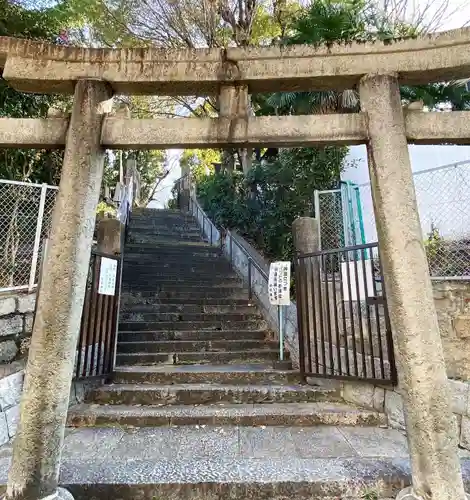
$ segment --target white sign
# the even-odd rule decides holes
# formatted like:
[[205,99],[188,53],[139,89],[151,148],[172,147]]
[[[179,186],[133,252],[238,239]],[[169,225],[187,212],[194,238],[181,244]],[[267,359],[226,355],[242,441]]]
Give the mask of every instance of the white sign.
[[[368,297],[375,297],[374,290],[372,263],[372,260],[364,260],[364,269],[362,261],[350,261],[341,263],[341,275],[344,301],[364,301]],[[357,282],[356,279],[356,265],[357,267]],[[359,287],[359,299],[357,292]],[[348,272],[349,274],[349,281],[348,278]],[[351,289],[351,295],[349,292]]]
[[288,261],[280,261],[271,263],[270,267],[268,288],[269,290],[269,295],[270,303],[274,305],[290,305],[290,291],[291,269],[291,263]]
[[109,295],[114,296],[116,287],[117,265],[117,260],[103,257],[101,258],[100,271],[98,294]]

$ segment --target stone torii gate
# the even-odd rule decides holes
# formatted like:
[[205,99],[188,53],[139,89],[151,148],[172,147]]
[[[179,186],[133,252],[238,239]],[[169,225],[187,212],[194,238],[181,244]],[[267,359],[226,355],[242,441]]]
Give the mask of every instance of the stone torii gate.
[[[407,144],[470,144],[470,112],[435,113],[402,112],[398,83],[412,85],[467,77],[470,73],[470,29],[463,29],[415,39],[316,48],[309,46],[183,50],[139,49],[85,49],[0,37],[0,63],[4,77],[14,89],[27,92],[75,94],[70,118],[30,119],[0,119],[0,147],[65,148],[65,157],[52,228],[42,290],[39,298],[21,406],[21,419],[15,443],[6,499],[51,499],[57,496],[60,456],[87,273],[97,203],[102,178],[104,149],[142,149],[198,147],[306,146],[336,144],[367,144],[375,213],[400,379],[403,387],[413,478],[412,491],[400,493],[400,498],[463,500],[465,496],[457,452],[456,429],[452,420],[444,360],[419,221]],[[247,93],[300,90],[345,89],[359,86],[361,113],[278,117],[258,117],[246,116]],[[136,119],[104,116],[101,104],[116,94],[189,95],[220,95],[221,107],[220,118]]]

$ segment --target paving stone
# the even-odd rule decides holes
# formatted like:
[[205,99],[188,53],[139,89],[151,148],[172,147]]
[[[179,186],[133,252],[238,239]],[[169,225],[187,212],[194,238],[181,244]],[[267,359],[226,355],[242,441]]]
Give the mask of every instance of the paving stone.
[[333,427],[321,427],[310,429],[302,428],[290,430],[297,451],[301,458],[316,458],[339,457],[353,457],[358,455],[357,453],[339,430]]
[[287,428],[269,427],[263,427],[251,428],[240,428],[240,447],[241,455],[245,457],[256,458],[279,458],[288,455],[298,457],[298,455],[293,438],[291,434],[291,429]]
[[341,427],[339,430],[353,448],[360,456],[374,457],[408,457],[408,452],[406,438],[402,432],[392,429],[382,429],[370,427],[369,428],[349,427]]
[[117,446],[110,451],[110,457],[118,457],[125,460],[130,459],[138,460],[157,459],[175,459],[180,448],[181,437],[177,430],[172,428],[159,428],[152,428],[140,429],[134,432],[125,431]]
[[178,459],[191,458],[195,460],[201,459],[236,458],[239,456],[239,432],[237,427],[201,427],[197,428],[189,427],[178,428],[176,436],[179,442]]
[[124,435],[124,430],[116,428],[97,428],[95,429],[80,429],[66,437],[64,441],[64,447],[63,451],[64,455],[70,458],[75,458],[86,457],[93,458],[102,456],[104,458],[115,449]]

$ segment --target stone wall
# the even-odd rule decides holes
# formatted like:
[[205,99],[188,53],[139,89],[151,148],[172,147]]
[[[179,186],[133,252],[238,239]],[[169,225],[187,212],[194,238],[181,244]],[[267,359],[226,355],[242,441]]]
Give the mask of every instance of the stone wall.
[[0,296],[0,364],[11,362],[27,353],[29,346],[32,329],[36,297],[35,293],[30,294],[26,293],[16,293]]
[[[382,412],[386,414],[389,426],[399,429],[405,430],[405,416],[402,395],[402,391],[399,387],[383,386],[375,386],[371,384],[345,381],[342,385],[342,396],[347,401],[360,406]],[[449,392],[451,397],[452,407],[455,418],[456,425],[458,426],[459,446],[470,451],[470,382],[466,382],[449,379]]]
[[[256,265],[251,264],[251,283],[254,297],[259,305],[260,309],[270,328],[274,333],[276,339],[279,339],[280,328],[279,327],[279,316],[278,307],[270,304],[269,299],[268,286],[268,282],[266,278],[269,274],[269,264],[255,248],[234,232],[228,232],[224,241],[223,251],[229,260],[231,258],[233,266],[237,273],[246,281],[248,281],[249,254]],[[294,368],[299,368],[299,356],[297,322],[297,308],[293,301],[289,306],[283,306],[283,329],[285,348],[289,351]],[[257,267],[261,268],[263,272],[260,272]]]
[[[0,446],[6,443],[13,438],[16,433],[19,420],[20,410],[20,400],[23,386],[25,361],[21,360],[6,365],[0,366]],[[74,380],[71,387],[69,405],[70,406],[84,402],[85,394],[91,387],[102,384],[102,380],[97,377],[86,380]]]
[[433,280],[434,300],[437,312],[448,377],[464,380],[470,380],[470,281],[458,280]]
[[[0,296],[0,446],[14,437],[19,419],[19,407],[23,384],[27,353],[31,337],[36,295],[24,293],[16,293]],[[85,392],[89,386],[103,383],[100,378],[96,377],[88,380],[81,380],[73,381],[70,394],[70,406],[84,401]],[[89,354],[88,366],[91,361],[91,354]],[[82,356],[82,366],[85,360]],[[91,351],[91,345],[87,349]]]

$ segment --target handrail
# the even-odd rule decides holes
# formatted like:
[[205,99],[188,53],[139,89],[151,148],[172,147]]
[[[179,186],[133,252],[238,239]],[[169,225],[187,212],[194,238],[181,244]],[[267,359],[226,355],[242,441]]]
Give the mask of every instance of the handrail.
[[202,217],[202,234],[204,237],[206,220],[209,224],[210,230],[210,244],[213,245],[213,227],[219,232],[220,238],[220,247],[223,248],[224,241],[226,238],[227,234],[230,235],[230,263],[233,264],[233,251],[232,247],[233,243],[244,253],[248,260],[248,297],[250,301],[253,297],[252,280],[252,269],[253,265],[255,268],[267,283],[269,280],[269,276],[265,271],[239,242],[235,240],[231,231],[222,226],[218,228],[207,215],[199,204],[196,198],[190,195],[189,200],[189,212],[194,215],[194,206],[196,209],[196,219],[199,219],[200,213]]

